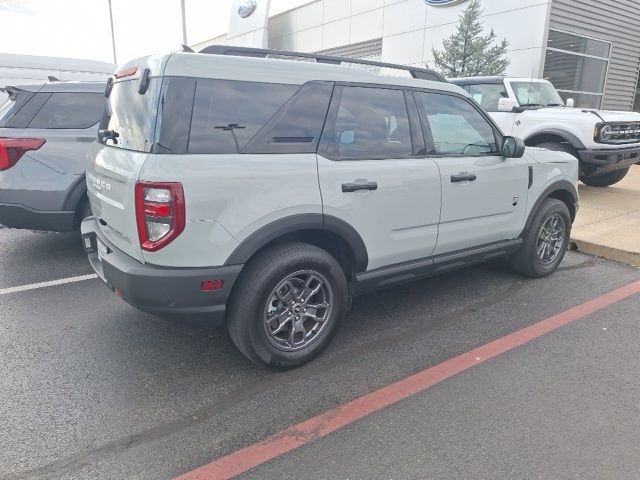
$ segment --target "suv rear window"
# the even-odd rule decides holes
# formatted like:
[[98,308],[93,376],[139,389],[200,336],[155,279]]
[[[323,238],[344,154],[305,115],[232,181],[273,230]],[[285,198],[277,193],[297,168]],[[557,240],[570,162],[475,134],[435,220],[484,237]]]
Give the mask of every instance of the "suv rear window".
[[161,78],[150,78],[147,90],[144,94],[138,93],[139,83],[137,79],[114,83],[107,101],[105,113],[100,125],[100,130],[114,130],[118,135],[116,140],[107,139],[103,142],[110,146],[144,152],[151,152],[154,140],[155,131],[156,111],[161,84]]
[[102,115],[104,106],[104,97],[102,93],[61,92],[51,94],[51,95],[44,105],[39,110],[27,126],[29,128],[74,129],[83,129],[88,128],[98,123]]
[[5,127],[9,126],[9,123],[25,104],[34,96],[33,92],[18,90],[9,90],[9,96],[1,106],[0,104],[0,127]]

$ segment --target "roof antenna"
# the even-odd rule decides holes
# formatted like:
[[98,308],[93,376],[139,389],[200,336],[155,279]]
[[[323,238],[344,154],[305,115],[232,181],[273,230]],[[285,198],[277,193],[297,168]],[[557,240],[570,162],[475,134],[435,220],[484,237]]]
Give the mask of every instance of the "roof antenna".
[[59,82],[61,81],[57,78],[53,76],[49,76],[47,77],[49,82]]
[[182,52],[195,53],[193,49],[187,45],[186,44],[182,44],[181,46],[182,48]]

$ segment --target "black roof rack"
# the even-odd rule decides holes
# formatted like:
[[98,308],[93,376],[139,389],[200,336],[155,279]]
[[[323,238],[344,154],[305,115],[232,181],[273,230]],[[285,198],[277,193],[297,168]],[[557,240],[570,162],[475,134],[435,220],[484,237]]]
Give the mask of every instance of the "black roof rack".
[[435,71],[430,69],[367,60],[318,54],[255,48],[218,45],[211,45],[203,49],[198,53],[236,56],[240,56],[266,58],[270,56],[281,57],[287,57],[307,59],[312,59],[319,63],[338,65],[345,63],[366,65],[408,71],[413,78],[443,82],[448,82],[442,75]]

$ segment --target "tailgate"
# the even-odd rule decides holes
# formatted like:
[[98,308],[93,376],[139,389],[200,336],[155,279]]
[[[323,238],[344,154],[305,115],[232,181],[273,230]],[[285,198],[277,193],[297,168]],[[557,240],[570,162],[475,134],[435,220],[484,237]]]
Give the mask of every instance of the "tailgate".
[[95,143],[87,163],[87,190],[93,213],[98,221],[101,233],[120,250],[139,261],[143,261],[138,239],[137,226],[135,212],[135,184],[138,179],[139,173],[147,157],[146,153],[130,151]]

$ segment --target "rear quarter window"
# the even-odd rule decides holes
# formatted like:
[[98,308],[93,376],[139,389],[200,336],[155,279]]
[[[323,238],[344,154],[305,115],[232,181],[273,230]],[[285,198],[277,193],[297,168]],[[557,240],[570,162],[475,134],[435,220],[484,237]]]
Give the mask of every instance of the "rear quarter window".
[[102,115],[105,101],[102,93],[89,93],[59,92],[51,94],[49,98],[37,112],[27,126],[29,128],[58,129],[85,129],[96,125],[99,121]]
[[[16,116],[35,94],[33,92],[23,91],[16,91],[9,93],[9,97],[0,106],[0,127],[12,127]],[[29,122],[24,122],[24,125]],[[33,117],[31,116],[29,120]]]
[[239,153],[262,128],[267,122],[298,90],[299,86],[293,85],[238,81],[198,79],[195,91],[195,96],[188,149],[188,153],[229,154]]

